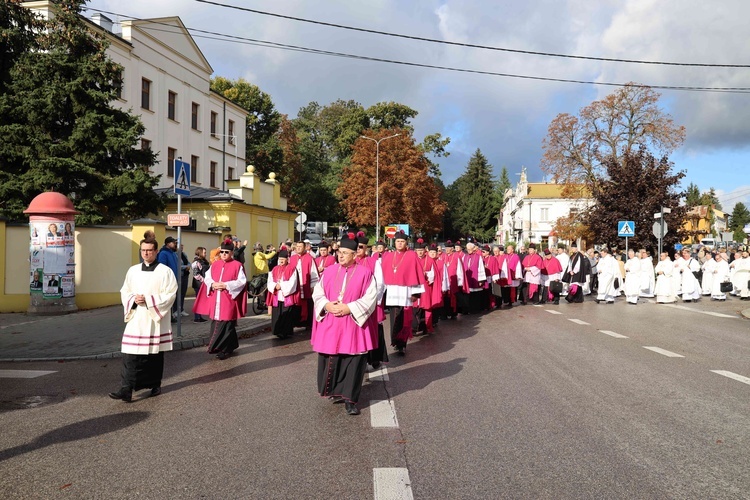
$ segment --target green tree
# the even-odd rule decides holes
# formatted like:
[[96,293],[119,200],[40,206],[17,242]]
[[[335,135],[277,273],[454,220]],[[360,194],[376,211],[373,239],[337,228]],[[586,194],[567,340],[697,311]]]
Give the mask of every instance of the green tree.
[[748,236],[744,233],[743,229],[746,224],[750,223],[750,212],[744,204],[740,202],[735,204],[729,220],[729,227],[733,234],[733,239],[736,241],[743,241]]
[[8,84],[11,79],[11,70],[19,59],[27,53],[36,52],[40,48],[36,34],[44,28],[44,22],[29,9],[22,6],[22,0],[6,0],[0,4],[0,53],[2,57],[0,61],[0,94],[6,93]]
[[496,188],[497,210],[498,215],[504,207],[504,197],[507,190],[511,188],[511,184],[507,168],[503,165]]
[[145,129],[138,118],[112,106],[122,87],[122,67],[112,61],[105,53],[108,44],[104,35],[91,31],[80,14],[84,0],[60,0],[53,4],[55,14],[37,34],[38,49],[12,54],[13,63],[8,72],[9,78],[0,97],[0,191],[0,214],[12,220],[26,220],[22,212],[34,197],[44,191],[55,190],[70,197],[81,214],[75,218],[78,224],[100,224],[142,217],[162,210],[166,200],[152,190],[159,180],[148,172],[155,162],[155,154],[149,149],[135,148]]
[[697,206],[701,204],[701,194],[698,186],[693,183],[690,183],[686,190],[685,202],[686,206],[691,207]]
[[674,174],[672,163],[665,157],[658,161],[643,148],[635,152],[627,153],[619,158],[611,158],[604,163],[606,170],[607,178],[594,195],[595,203],[586,214],[583,221],[593,235],[597,238],[596,243],[605,244],[611,247],[616,247],[624,242],[617,235],[617,222],[623,220],[635,221],[635,236],[629,240],[629,247],[656,248],[658,243],[652,232],[654,220],[652,214],[658,212],[662,206],[671,208],[671,213],[665,215],[665,221],[668,226],[668,233],[664,239],[664,246],[669,247],[684,240],[684,232],[682,225],[687,208],[679,203],[685,194],[675,190],[685,173],[681,171]]
[[465,235],[474,237],[482,241],[488,241],[493,237],[496,229],[496,218],[498,214],[498,207],[496,195],[496,188],[492,173],[492,167],[478,148],[467,164],[465,172],[457,180],[458,202],[455,208],[455,215],[454,222],[457,228]]
[[413,128],[409,121],[419,115],[417,111],[403,104],[392,102],[381,102],[370,107],[365,111],[369,119],[369,124],[368,128],[375,130],[384,129],[406,129],[410,134],[413,133]]
[[257,86],[241,78],[235,81],[222,77],[216,77],[211,80],[211,89],[221,95],[241,106],[248,111],[246,118],[246,150],[244,155],[248,162],[256,167],[256,171],[262,178],[266,178],[271,172],[279,173],[283,162],[283,152],[278,137],[279,128],[281,123],[282,115],[276,110],[270,95],[264,92]]

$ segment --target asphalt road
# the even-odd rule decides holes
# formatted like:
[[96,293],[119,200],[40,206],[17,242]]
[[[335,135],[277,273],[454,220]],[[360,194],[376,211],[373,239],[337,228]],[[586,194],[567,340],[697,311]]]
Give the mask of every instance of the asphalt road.
[[317,396],[315,387],[316,355],[309,349],[309,336],[302,332],[283,342],[265,333],[242,342],[236,356],[220,362],[201,348],[167,354],[163,395],[127,404],[109,399],[105,393],[118,387],[120,360],[0,364],[0,370],[45,370],[55,372],[33,378],[0,378],[0,486],[4,498],[397,498],[601,498],[750,498],[750,323],[738,314],[739,300],[722,304],[704,301],[679,308],[650,304],[527,306],[440,323],[436,335],[418,337],[409,346],[405,357],[392,356],[386,373],[376,371],[363,389],[360,417],[346,416],[343,408]]

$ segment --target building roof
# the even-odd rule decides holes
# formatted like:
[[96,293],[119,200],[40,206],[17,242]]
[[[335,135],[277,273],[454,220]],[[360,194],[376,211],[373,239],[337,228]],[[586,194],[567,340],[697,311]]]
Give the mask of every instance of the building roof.
[[[525,197],[539,199],[567,199],[572,198],[569,196],[564,196],[563,193],[567,186],[565,184],[547,183],[527,183],[527,193]],[[588,198],[590,196],[585,188],[581,185],[582,197]]]
[[[240,196],[234,195],[226,191],[195,186],[191,186],[190,192],[190,196],[183,196],[183,200],[200,201],[236,201],[245,202]],[[166,194],[170,198],[176,198],[172,187],[154,189],[159,194]]]

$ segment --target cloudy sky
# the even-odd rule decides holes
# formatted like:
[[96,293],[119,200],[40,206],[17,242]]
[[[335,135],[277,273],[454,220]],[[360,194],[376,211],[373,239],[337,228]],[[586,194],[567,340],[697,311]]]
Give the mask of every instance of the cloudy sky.
[[[134,18],[179,16],[186,27],[250,39],[380,59],[498,73],[593,82],[625,83],[631,81],[650,85],[716,87],[750,87],[750,46],[747,42],[747,20],[750,16],[750,4],[745,0],[710,2],[695,0],[533,0],[526,2],[511,0],[329,0],[211,0],[217,3],[321,22],[460,43],[556,54],[570,54],[617,59],[739,65],[745,68],[690,67],[594,61],[487,50],[385,36],[243,11],[191,0],[90,0],[88,7]],[[559,113],[576,114],[581,108],[615,90],[609,86],[541,81],[426,68],[293,51],[208,38],[205,34],[193,32],[194,38],[218,76],[247,79],[271,95],[277,108],[291,117],[312,100],[324,105],[337,99],[354,100],[366,107],[381,101],[397,101],[420,111],[414,122],[416,139],[437,131],[451,138],[450,157],[439,161],[446,185],[460,175],[471,155],[479,148],[498,172],[505,165],[513,183],[524,165],[532,182],[544,181],[539,165],[542,140],[552,119]],[[726,211],[740,200],[750,207],[750,93],[662,91],[662,106],[688,132],[684,146],[670,157],[677,168],[687,172],[685,183],[694,182],[702,191],[714,186]]]

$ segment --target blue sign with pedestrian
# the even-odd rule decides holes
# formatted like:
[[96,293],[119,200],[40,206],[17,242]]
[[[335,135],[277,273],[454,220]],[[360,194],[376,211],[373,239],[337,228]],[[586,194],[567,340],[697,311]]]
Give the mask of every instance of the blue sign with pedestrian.
[[634,231],[635,225],[634,221],[618,221],[618,237],[634,237]]
[[174,193],[178,195],[190,196],[191,183],[190,174],[190,164],[180,160],[174,159],[174,175],[175,173]]
[[674,245],[675,250],[677,250],[678,251],[683,249],[683,244],[679,243],[678,243]]

